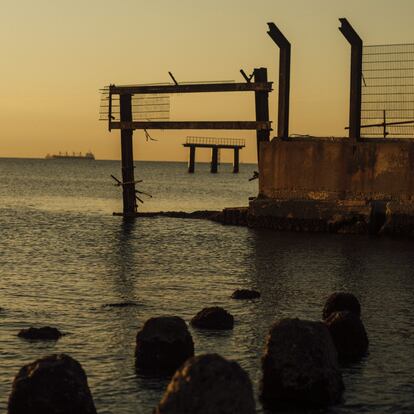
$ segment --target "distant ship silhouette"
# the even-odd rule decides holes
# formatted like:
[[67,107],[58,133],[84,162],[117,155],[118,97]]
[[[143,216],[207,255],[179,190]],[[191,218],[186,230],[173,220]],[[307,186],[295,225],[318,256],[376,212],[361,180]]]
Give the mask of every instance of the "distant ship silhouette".
[[95,158],[93,153],[89,151],[84,155],[83,156],[81,152],[77,153],[74,152],[71,154],[67,152],[63,153],[59,151],[59,154],[47,154],[45,158],[48,159],[80,159],[95,160]]

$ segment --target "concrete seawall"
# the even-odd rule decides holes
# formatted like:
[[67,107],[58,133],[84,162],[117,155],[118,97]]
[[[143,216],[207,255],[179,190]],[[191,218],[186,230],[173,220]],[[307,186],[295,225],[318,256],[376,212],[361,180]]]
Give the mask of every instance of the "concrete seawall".
[[274,139],[261,145],[260,154],[259,195],[250,204],[245,221],[249,226],[273,228],[278,230],[338,232],[343,233],[381,233],[414,236],[414,139],[367,139],[354,143],[346,138],[309,138]]
[[305,139],[293,138],[288,140],[274,139],[270,142],[261,144],[261,157],[259,183],[259,192],[260,196],[277,199],[330,200],[344,199],[414,201],[414,140],[395,140],[391,139],[381,140],[366,140],[353,145],[349,139],[319,139],[315,138]]

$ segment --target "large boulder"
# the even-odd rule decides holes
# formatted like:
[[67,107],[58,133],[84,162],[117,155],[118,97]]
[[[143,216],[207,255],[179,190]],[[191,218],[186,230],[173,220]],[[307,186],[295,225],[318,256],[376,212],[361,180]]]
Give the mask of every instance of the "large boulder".
[[63,354],[58,355],[51,355],[37,360],[21,368],[14,380],[8,403],[8,414],[96,414],[94,403],[88,386],[86,374],[80,364],[70,356]]
[[247,299],[253,299],[260,298],[260,292],[256,291],[257,290],[243,289],[238,289],[234,291],[231,296],[232,299],[238,299],[242,300]]
[[137,332],[135,353],[136,363],[136,368],[141,371],[145,371],[149,373],[173,373],[186,360],[194,355],[194,344],[190,333],[184,320],[175,316],[164,316],[151,318],[145,322],[144,326]]
[[344,292],[335,292],[328,297],[324,306],[323,311],[323,320],[327,319],[332,313],[336,312],[345,311],[349,311],[355,313],[359,318],[361,314],[361,308],[360,304],[358,300],[352,293]]
[[338,353],[338,356],[341,361],[348,362],[357,361],[367,353],[369,342],[365,328],[360,318],[352,312],[346,311],[332,313],[325,322],[330,332]]
[[309,406],[323,406],[335,403],[339,400],[343,389],[342,376],[338,366],[337,353],[331,337],[327,328],[323,323],[293,319],[283,319],[276,322],[271,328],[268,336],[262,363],[263,375],[261,385],[261,399],[268,408],[277,408],[285,404]]
[[234,323],[234,318],[229,312],[224,309],[220,307],[208,307],[203,309],[194,316],[191,321],[191,325],[197,328],[202,329],[222,330],[233,329]]
[[57,340],[64,335],[58,329],[53,327],[46,326],[39,328],[32,327],[25,329],[19,330],[18,336],[25,339],[34,340]]
[[155,410],[154,414],[182,414],[186,413],[197,414],[255,414],[255,404],[252,387],[248,374],[235,362],[227,360],[216,354],[196,356],[188,360],[174,375],[161,401]]

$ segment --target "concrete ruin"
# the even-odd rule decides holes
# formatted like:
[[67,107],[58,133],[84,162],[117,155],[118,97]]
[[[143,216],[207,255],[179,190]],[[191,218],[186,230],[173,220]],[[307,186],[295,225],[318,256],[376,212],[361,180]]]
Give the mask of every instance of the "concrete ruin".
[[285,140],[277,139],[261,144],[261,158],[259,182],[259,196],[249,204],[249,224],[253,226],[269,227],[281,230],[320,231],[355,233],[384,233],[414,235],[414,141],[402,140],[380,140],[360,141],[354,144],[347,139],[295,138]]
[[[287,84],[282,87],[285,98],[281,101],[279,96],[279,114],[284,111],[283,128],[278,128],[278,136],[271,141],[260,143],[259,172],[259,196],[252,201],[240,220],[253,227],[265,227],[280,230],[336,232],[341,233],[381,233],[414,236],[414,140],[412,132],[414,121],[414,109],[412,105],[414,90],[414,70],[407,57],[414,52],[414,45],[394,45],[392,50],[383,46],[377,46],[366,53],[360,38],[345,18],[340,20],[342,25],[339,29],[351,45],[351,68],[349,134],[348,138],[290,137],[288,133],[286,107],[288,100]],[[286,63],[281,62],[280,73],[286,73]],[[394,57],[400,53],[405,56],[399,60]]]
[[[271,124],[269,113],[268,95],[273,89],[265,68],[256,68],[250,76],[240,70],[246,83],[179,83],[169,71],[174,84],[128,85],[110,85],[103,89],[102,119],[108,122],[108,130],[121,129],[122,181],[112,176],[123,190],[123,212],[113,214],[128,217],[164,215],[172,217],[201,218],[220,221],[224,223],[296,231],[385,234],[414,236],[414,44],[374,45],[366,46],[346,18],[341,18],[339,29],[350,46],[350,83],[348,137],[337,138],[331,137],[291,136],[289,132],[291,44],[274,23],[269,23],[268,34],[279,49],[277,128],[277,136],[270,141]],[[256,130],[259,172],[254,174],[252,179],[259,178],[259,194],[247,207],[226,209],[222,212],[204,211],[190,213],[176,212],[138,213],[137,206],[138,194],[147,194],[135,189],[134,166],[132,146],[133,130],[144,130],[148,138],[148,129]],[[208,92],[255,92],[255,121],[169,121],[169,94]],[[217,144],[212,153],[211,172],[217,172],[218,151]],[[195,154],[195,143],[190,144],[190,172],[194,172]],[[235,152],[234,172],[238,171],[238,148]]]

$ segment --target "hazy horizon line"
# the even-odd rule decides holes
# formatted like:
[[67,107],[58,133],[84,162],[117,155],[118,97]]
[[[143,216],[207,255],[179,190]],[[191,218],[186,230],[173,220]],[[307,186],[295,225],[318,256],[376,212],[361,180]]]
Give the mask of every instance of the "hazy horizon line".
[[[134,160],[134,162],[154,162],[173,163],[177,163],[188,164],[188,161],[170,160]],[[0,156],[0,159],[16,159],[37,160],[46,160],[46,157],[26,157]],[[121,159],[104,159],[96,158],[93,160],[89,160],[90,162],[97,161],[117,161],[121,162]],[[249,165],[257,165],[257,163],[251,162],[241,162],[238,164]],[[196,164],[210,164],[210,161],[196,161]],[[69,161],[68,159],[58,160],[60,159],[50,159],[47,161],[53,161],[53,160],[62,162]],[[232,165],[232,162],[219,162],[219,164],[228,164]]]

